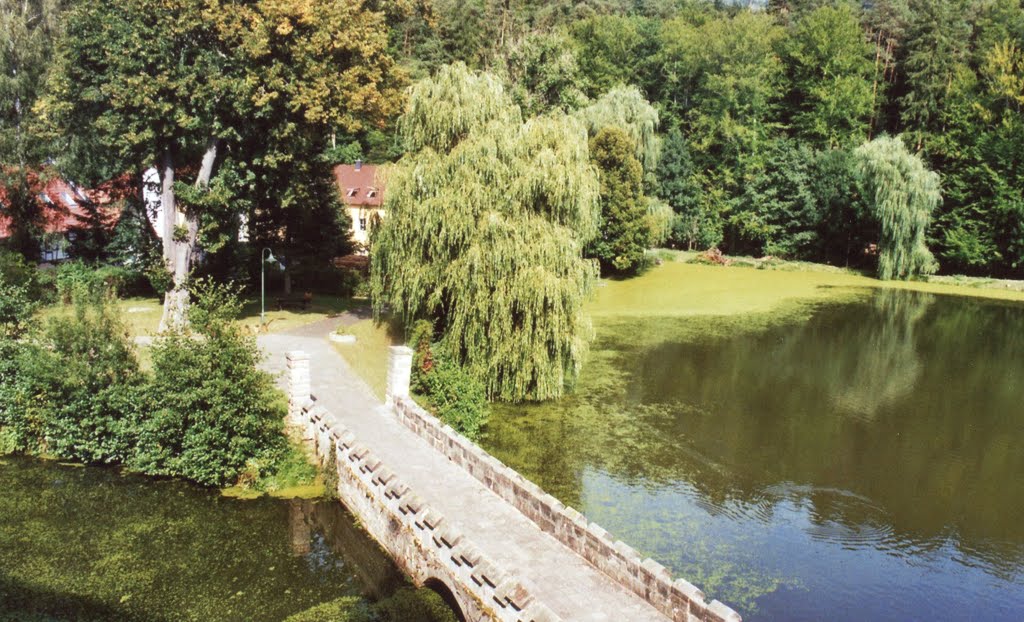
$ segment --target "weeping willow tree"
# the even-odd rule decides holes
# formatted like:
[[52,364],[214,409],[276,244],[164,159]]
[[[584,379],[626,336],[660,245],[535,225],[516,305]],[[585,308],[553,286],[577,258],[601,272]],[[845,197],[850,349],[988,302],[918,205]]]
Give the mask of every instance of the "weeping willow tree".
[[435,77],[419,82],[410,89],[407,111],[398,125],[410,152],[389,172],[385,202],[386,218],[376,234],[371,253],[371,289],[375,315],[389,308],[407,323],[422,317],[434,319],[444,348],[456,361],[484,383],[489,397],[509,401],[550,399],[560,396],[577,374],[592,331],[582,307],[597,277],[596,264],[582,258],[582,246],[596,235],[599,219],[597,174],[589,162],[586,128],[577,120],[560,113],[524,121],[497,79],[457,64],[443,67]]
[[934,273],[938,266],[926,243],[926,231],[933,211],[941,199],[939,176],[926,168],[920,157],[910,153],[900,138],[883,136],[864,144],[855,151],[857,168],[867,201],[880,224],[881,232],[879,251],[878,277],[883,280],[906,279],[916,275]]
[[660,153],[660,139],[657,134],[659,119],[657,111],[644,97],[636,87],[630,86],[610,90],[589,106],[580,110],[576,114],[586,125],[590,135],[595,136],[601,129],[614,126],[625,130],[636,145],[636,156],[643,166],[645,176],[653,183],[653,173],[656,169]]

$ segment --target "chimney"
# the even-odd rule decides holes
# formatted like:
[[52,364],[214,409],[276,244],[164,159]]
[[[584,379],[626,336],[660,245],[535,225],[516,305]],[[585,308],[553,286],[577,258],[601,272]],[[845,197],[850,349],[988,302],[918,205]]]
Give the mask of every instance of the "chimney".
[[362,164],[362,160],[358,158],[355,162],[354,167],[356,171],[360,171],[361,169]]

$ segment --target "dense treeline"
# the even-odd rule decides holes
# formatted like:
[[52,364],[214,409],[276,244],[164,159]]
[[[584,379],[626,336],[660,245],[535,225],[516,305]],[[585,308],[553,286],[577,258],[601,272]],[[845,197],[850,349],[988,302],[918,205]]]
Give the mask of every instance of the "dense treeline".
[[[396,126],[405,101],[401,86],[457,61],[500,77],[526,119],[558,109],[583,117],[611,93],[639,92],[657,113],[634,135],[644,169],[644,205],[653,212],[662,201],[674,210],[669,243],[686,248],[719,247],[730,253],[768,254],[874,268],[881,232],[874,208],[863,199],[853,150],[880,135],[897,136],[940,177],[940,198],[925,237],[943,272],[1024,275],[1024,186],[1019,154],[1024,150],[1024,11],[1019,0],[883,0],[863,4],[817,0],[775,1],[751,8],[700,0],[428,0],[283,2],[178,0],[167,7],[174,19],[158,20],[145,3],[115,10],[90,0],[4,1],[1,34],[5,70],[0,78],[0,152],[6,197],[0,210],[18,225],[7,244],[29,253],[40,233],[30,170],[48,160],[83,184],[173,158],[178,175],[169,187],[189,224],[187,246],[202,246],[209,259],[197,269],[224,276],[250,273],[256,262],[234,239],[240,222],[246,222],[258,243],[280,246],[296,270],[317,268],[316,249],[345,250],[344,240],[324,235],[345,228],[344,216],[328,228],[336,203],[329,187],[329,163],[342,160],[395,160],[409,150]],[[203,155],[212,153],[215,167],[204,178]],[[172,49],[191,62],[171,64]]]
[[[765,254],[874,267],[873,245],[882,237],[879,223],[861,195],[853,149],[884,134],[898,136],[940,176],[941,196],[926,237],[943,271],[1022,276],[1024,266],[1024,181],[1019,154],[1024,153],[1024,53],[1024,13],[1018,0],[883,0],[862,4],[813,0],[771,2],[760,10],[694,0],[625,0],[555,1],[438,0],[418,4],[391,23],[391,50],[417,77],[427,74],[455,60],[503,76],[516,102],[528,116],[560,108],[573,112],[620,85],[636,85],[660,116],[660,163],[646,190],[670,204],[677,214],[671,241],[682,247],[718,246],[731,253]],[[364,139],[363,143],[377,155],[387,155]]]

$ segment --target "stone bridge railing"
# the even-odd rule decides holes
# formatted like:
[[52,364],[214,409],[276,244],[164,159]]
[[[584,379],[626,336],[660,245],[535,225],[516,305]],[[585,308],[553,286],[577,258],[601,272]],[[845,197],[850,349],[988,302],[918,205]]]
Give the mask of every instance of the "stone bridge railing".
[[302,352],[290,352],[287,356],[289,383],[289,416],[293,424],[301,425],[306,433],[306,438],[314,442],[317,456],[329,477],[337,477],[331,484],[346,507],[356,515],[373,538],[384,547],[407,575],[418,585],[434,588],[449,600],[454,599],[455,609],[470,622],[497,620],[504,622],[561,622],[560,618],[532,597],[529,590],[520,579],[486,558],[460,531],[448,524],[442,514],[430,506],[367,447],[359,442],[350,430],[332,418],[310,395],[309,358]]
[[[533,597],[527,582],[483,556],[474,544],[397,477],[385,463],[310,397],[309,358],[299,351],[288,353],[289,418],[306,430],[327,473],[337,476],[336,490],[342,502],[361,519],[364,527],[389,553],[416,584],[430,586],[447,595],[468,621],[556,622],[562,619]],[[674,579],[666,568],[650,558],[644,559],[633,549],[572,508],[568,507],[415,404],[409,396],[412,350],[404,347],[393,347],[388,375],[387,400],[400,422],[546,532],[609,577],[652,605],[674,622],[740,622],[740,615],[716,599],[708,603],[703,592],[684,579]]]
[[675,622],[740,622],[740,615],[716,599],[708,603],[702,591],[684,579],[674,579],[664,566],[651,558],[644,559],[629,545],[612,537],[607,531],[572,508],[566,506],[549,494],[417,405],[408,395],[412,350],[406,347],[393,347],[388,375],[388,399],[402,423],[532,521],[541,529],[581,556],[611,579],[637,594]]

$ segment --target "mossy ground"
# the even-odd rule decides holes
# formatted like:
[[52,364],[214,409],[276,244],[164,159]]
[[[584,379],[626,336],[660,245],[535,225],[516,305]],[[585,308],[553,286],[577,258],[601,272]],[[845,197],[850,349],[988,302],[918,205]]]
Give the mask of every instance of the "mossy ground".
[[988,289],[950,282],[882,281],[855,273],[817,264],[794,264],[801,269],[764,269],[740,266],[719,266],[684,263],[688,256],[681,254],[677,259],[653,268],[644,274],[631,279],[602,281],[588,309],[593,317],[618,316],[683,317],[706,315],[720,316],[767,312],[797,301],[824,301],[849,297],[856,289],[875,288],[902,289],[940,294],[985,297],[999,299],[1024,301],[1024,292],[1005,287],[1001,289]]

